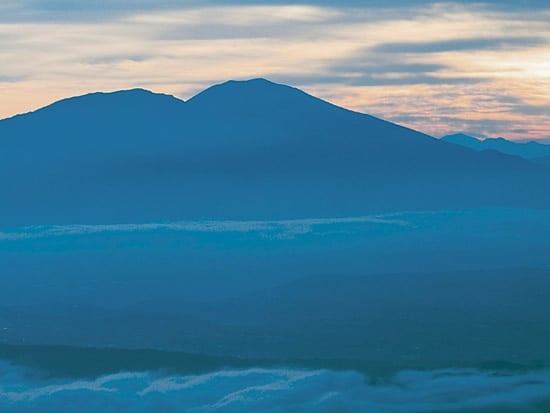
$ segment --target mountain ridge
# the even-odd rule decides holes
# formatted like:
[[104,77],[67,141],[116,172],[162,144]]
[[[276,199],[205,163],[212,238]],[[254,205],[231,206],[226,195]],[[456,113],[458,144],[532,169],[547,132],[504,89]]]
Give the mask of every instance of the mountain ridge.
[[95,93],[60,101],[43,109],[0,122],[0,192],[5,200],[0,224],[27,224],[156,220],[207,217],[272,218],[276,217],[361,215],[366,213],[415,209],[477,207],[547,207],[550,199],[541,189],[549,183],[542,167],[520,158],[497,153],[476,152],[384,120],[335,106],[298,89],[260,79],[248,81],[230,81],[209,88],[185,102],[176,98],[139,89],[109,93]]
[[164,98],[169,98],[182,103],[185,103],[185,101],[172,95],[168,94],[154,92],[150,90],[142,88],[134,88],[130,89],[125,89],[110,91],[97,91],[60,99],[31,111],[20,113],[1,119],[0,118],[0,123],[27,117],[36,114],[46,112],[51,110],[55,110],[75,104],[82,103],[87,104],[91,102],[96,103],[98,99],[106,100],[111,98],[124,97],[138,98],[154,96]]
[[516,142],[508,140],[502,137],[481,139],[462,133],[447,135],[440,138],[441,140],[473,149],[478,151],[485,150],[493,150],[510,155],[518,156],[530,160],[550,156],[550,145],[534,141],[522,142]]

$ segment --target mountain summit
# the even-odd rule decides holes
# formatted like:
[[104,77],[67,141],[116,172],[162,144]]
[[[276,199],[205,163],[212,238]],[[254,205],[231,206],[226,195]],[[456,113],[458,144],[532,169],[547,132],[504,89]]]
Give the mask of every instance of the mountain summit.
[[0,225],[72,222],[103,222],[201,217],[276,217],[362,214],[375,211],[493,206],[548,206],[550,200],[546,190],[549,178],[535,165],[523,159],[494,152],[478,152],[436,139],[416,131],[367,115],[344,109],[312,96],[298,89],[261,79],[247,81],[230,81],[207,89],[186,102],[173,97],[139,89],[110,93],[97,93],[63,100],[37,111],[0,121],[0,192],[4,196]]
[[265,109],[266,107],[279,107],[296,99],[318,100],[319,103],[328,104],[307,94],[300,90],[286,85],[278,84],[262,78],[243,81],[238,81],[232,80],[216,85],[212,86],[201,92],[189,100],[190,103],[197,105],[207,105],[215,102],[226,109],[249,108]]

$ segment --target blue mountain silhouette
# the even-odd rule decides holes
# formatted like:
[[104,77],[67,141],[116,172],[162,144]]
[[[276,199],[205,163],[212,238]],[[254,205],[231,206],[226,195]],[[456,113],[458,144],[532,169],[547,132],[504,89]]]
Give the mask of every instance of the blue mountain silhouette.
[[536,163],[541,165],[550,166],[550,155],[546,156],[538,157],[536,157],[531,160]]
[[525,142],[514,142],[501,137],[497,138],[489,138],[481,140],[475,137],[460,133],[458,134],[448,135],[441,138],[444,141],[464,146],[478,151],[485,150],[495,150],[506,154],[518,156],[528,159],[536,160],[537,158],[550,157],[550,145],[533,141]]
[[358,214],[381,211],[495,206],[550,207],[549,179],[543,168],[523,159],[495,152],[478,152],[452,144],[371,116],[343,109],[293,88],[261,79],[248,81],[230,81],[207,89],[188,101],[139,89],[109,93],[96,93],[63,100],[36,111],[0,121],[0,191],[3,200],[0,217],[0,225],[77,222],[118,222],[205,217],[286,217]]

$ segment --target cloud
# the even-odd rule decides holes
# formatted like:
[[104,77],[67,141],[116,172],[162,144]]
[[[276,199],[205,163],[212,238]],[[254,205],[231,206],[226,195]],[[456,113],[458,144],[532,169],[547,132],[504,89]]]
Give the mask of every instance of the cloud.
[[[70,0],[4,0],[0,6],[0,10],[5,12],[2,18],[20,21],[32,19],[70,19],[87,20],[138,12],[148,12],[181,8],[187,8],[191,9],[203,6],[213,7],[220,6],[232,6],[236,7],[249,6],[290,6],[295,5],[296,1],[286,0],[281,1],[269,0],[150,0],[106,0],[99,2],[77,2]],[[463,0],[461,4],[479,7],[481,4],[485,8],[500,11],[532,11],[548,9],[548,5],[544,0],[502,1],[493,1]],[[384,0],[371,0],[367,2],[359,0],[304,0],[299,4],[317,7],[358,9],[368,7],[374,9],[388,9],[388,2]],[[392,8],[426,8],[441,2],[433,0],[395,0],[391,2]]]
[[31,388],[21,391],[0,391],[0,404],[2,398],[14,402],[29,401],[33,401],[37,399],[52,397],[59,393],[72,392],[116,392],[117,389],[107,386],[112,383],[127,380],[131,380],[145,378],[148,376],[144,373],[121,373],[99,378],[93,381],[77,381],[65,383],[48,384],[42,387]]
[[159,23],[161,15],[164,23],[189,23],[204,24],[205,19],[218,24],[230,21],[232,25],[239,26],[245,22],[249,25],[257,25],[259,20],[253,20],[254,16],[266,18],[266,22],[280,21],[282,19],[290,21],[322,21],[327,15],[332,14],[339,5],[334,4],[328,8],[326,4],[321,7],[314,2],[296,4],[295,2],[272,2],[252,1],[248,2],[230,1],[208,1],[188,0],[184,1],[170,0],[161,0],[157,1],[147,0],[136,1],[116,0],[108,0],[100,2],[77,2],[65,0],[23,0],[19,1],[0,5],[0,11],[4,11],[0,21],[20,23],[39,22],[79,23],[130,19],[136,22],[145,23]]
[[182,411],[191,412],[238,412],[242,411],[283,412],[329,411],[387,413],[397,411],[409,413],[460,411],[488,408],[527,408],[531,405],[550,399],[550,371],[540,371],[504,374],[468,369],[453,369],[429,371],[404,371],[379,384],[371,384],[359,373],[322,370],[271,369],[225,370],[194,376],[162,376],[157,373],[123,373],[101,377],[94,380],[59,380],[51,382],[30,381],[19,368],[2,363],[0,367],[0,410],[8,412],[54,411],[61,413],[74,411],[75,406],[82,413],[101,411],[132,412]]
[[96,234],[105,233],[136,232],[170,231],[218,233],[230,232],[245,233],[259,233],[264,236],[284,238],[291,238],[297,235],[309,234],[314,232],[315,228],[336,225],[359,224],[408,225],[407,222],[392,215],[378,215],[374,216],[346,217],[342,218],[318,218],[287,220],[250,220],[246,221],[226,220],[213,220],[128,224],[104,224],[84,225],[86,224],[29,226],[8,230],[0,231],[0,241],[8,241],[41,238]]
[[382,43],[371,49],[375,52],[390,53],[396,54],[405,53],[432,53],[465,51],[478,50],[489,50],[532,47],[547,44],[547,39],[540,37],[504,37],[502,38],[478,38],[456,39],[443,41],[421,42]]
[[26,76],[13,74],[4,75],[1,73],[0,74],[0,83],[7,83],[18,82],[26,78],[24,77]]
[[458,85],[475,84],[485,82],[489,79],[481,77],[450,77],[427,75],[422,75],[418,76],[412,75],[391,76],[387,75],[363,75],[361,76],[350,78],[349,84],[359,86],[393,86],[416,85],[426,84],[427,85]]
[[[525,106],[501,105],[503,118],[514,119],[514,129],[529,130],[528,138],[550,136],[550,125],[543,111],[550,100],[548,94],[549,78],[550,8],[547,2],[461,2],[403,1],[307,1],[300,3],[251,0],[245,1],[108,0],[100,2],[77,2],[65,0],[12,0],[0,3],[0,61],[4,62],[0,76],[0,118],[35,109],[58,99],[99,90],[114,90],[140,87],[178,96],[185,100],[209,85],[227,80],[264,77],[306,88],[311,93],[340,105],[399,122],[413,115],[417,120],[406,125],[434,135],[442,135],[459,125],[433,121],[446,108],[459,107],[462,124],[472,117],[480,122],[486,117],[485,134],[507,136],[506,127],[493,124],[492,108],[478,104],[468,105],[483,90],[486,95],[497,97],[505,94],[522,100]],[[445,93],[459,97],[457,101],[443,97]]]

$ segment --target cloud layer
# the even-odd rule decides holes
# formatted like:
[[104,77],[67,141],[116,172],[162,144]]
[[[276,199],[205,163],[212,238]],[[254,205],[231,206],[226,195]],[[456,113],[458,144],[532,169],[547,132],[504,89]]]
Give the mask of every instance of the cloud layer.
[[0,362],[0,410],[9,413],[32,412],[95,412],[240,412],[244,411],[281,412],[346,412],[367,411],[373,413],[451,411],[458,409],[500,408],[507,407],[524,408],[550,399],[550,371],[526,372],[512,375],[478,371],[471,369],[454,369],[430,371],[406,371],[399,373],[385,383],[369,384],[360,373],[346,372],[252,368],[247,370],[225,370],[194,376],[165,376],[155,373],[120,373],[89,380],[61,380],[42,382],[28,379],[23,370]]
[[281,2],[241,1],[142,1],[110,0],[101,3],[25,0],[0,3],[0,118],[37,108],[57,99],[92,91],[143,87],[187,99],[205,87],[224,80],[264,77],[301,87],[312,93],[341,105],[403,123],[434,135],[463,131],[480,136],[504,135],[513,138],[550,137],[550,121],[547,116],[550,105],[550,8],[545,1],[437,3],[425,0],[388,2],[330,1]]
[[317,218],[286,220],[246,220],[242,221],[232,220],[213,220],[146,223],[116,224],[97,224],[51,225],[29,226],[0,231],[0,241],[10,241],[39,238],[106,233],[168,231],[197,232],[218,232],[257,233],[265,237],[284,239],[311,233],[317,228],[335,225],[360,224],[409,225],[406,221],[399,219],[393,214],[387,215],[335,218]]

